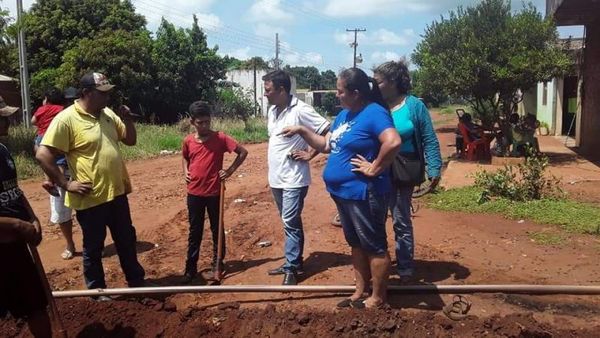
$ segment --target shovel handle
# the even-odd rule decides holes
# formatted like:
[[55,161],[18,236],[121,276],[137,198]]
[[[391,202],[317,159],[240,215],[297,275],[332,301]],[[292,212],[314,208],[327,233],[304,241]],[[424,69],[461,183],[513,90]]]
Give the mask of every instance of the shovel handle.
[[50,311],[51,319],[53,323],[53,327],[57,337],[63,338],[67,338],[67,333],[65,329],[59,312],[52,294],[46,274],[40,257],[36,247],[32,245],[28,245],[29,250],[31,254],[43,288],[49,305]]
[[214,277],[218,281],[222,280],[222,273],[221,269],[222,263],[223,247],[222,249],[224,238],[224,210],[225,188],[225,182],[223,179],[221,182],[219,200],[219,222],[217,250],[216,272]]

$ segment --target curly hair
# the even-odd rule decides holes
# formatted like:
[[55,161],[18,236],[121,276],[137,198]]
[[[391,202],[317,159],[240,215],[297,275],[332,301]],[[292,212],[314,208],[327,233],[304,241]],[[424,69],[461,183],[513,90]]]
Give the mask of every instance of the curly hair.
[[399,94],[406,94],[412,89],[410,75],[407,64],[403,61],[388,61],[374,68],[373,71],[376,74],[383,76],[386,80],[395,84],[398,90]]

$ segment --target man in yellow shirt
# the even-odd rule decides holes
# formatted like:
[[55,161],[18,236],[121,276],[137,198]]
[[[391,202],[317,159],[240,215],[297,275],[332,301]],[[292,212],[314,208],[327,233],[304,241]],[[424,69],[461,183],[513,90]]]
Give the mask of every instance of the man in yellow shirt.
[[[56,116],[50,125],[42,140],[36,156],[43,169],[55,184],[67,191],[65,205],[74,209],[83,234],[83,261],[85,282],[89,289],[106,288],[101,258],[106,234],[106,226],[110,229],[127,282],[130,287],[142,286],[144,282],[144,270],[137,260],[136,245],[136,232],[132,224],[127,196],[131,191],[131,185],[118,142],[131,146],[136,144],[137,135],[128,107],[121,106],[117,114],[107,107],[110,98],[109,93],[114,87],[102,73],[87,73],[80,80],[81,98]],[[69,182],[61,173],[55,163],[54,156],[65,154],[72,176]]]

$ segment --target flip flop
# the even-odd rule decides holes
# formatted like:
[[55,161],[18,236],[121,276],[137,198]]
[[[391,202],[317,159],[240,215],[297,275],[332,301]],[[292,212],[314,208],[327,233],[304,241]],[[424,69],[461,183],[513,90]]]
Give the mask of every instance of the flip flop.
[[451,303],[447,304],[443,309],[443,313],[450,319],[457,321],[461,320],[467,317],[472,304],[467,298],[461,295],[456,295]]
[[74,252],[68,249],[65,249],[61,254],[61,258],[64,260],[69,260],[73,258],[74,256]]

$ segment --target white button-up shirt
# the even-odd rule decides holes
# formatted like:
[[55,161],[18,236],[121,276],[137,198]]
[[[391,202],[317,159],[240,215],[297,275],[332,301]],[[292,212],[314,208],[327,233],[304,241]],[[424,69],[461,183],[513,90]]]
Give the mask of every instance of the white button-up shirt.
[[290,137],[286,137],[278,135],[284,127],[301,125],[316,133],[321,134],[329,126],[329,122],[315,111],[313,107],[299,100],[295,97],[292,97],[290,105],[277,114],[277,108],[274,104],[269,110],[268,115],[268,133],[269,137],[268,152],[268,161],[269,171],[268,175],[270,187],[282,189],[300,188],[310,185],[311,179],[309,163],[305,161],[300,161],[294,160],[288,155],[295,150],[306,150],[308,145],[301,136],[297,135]]

